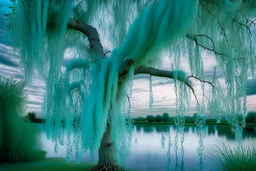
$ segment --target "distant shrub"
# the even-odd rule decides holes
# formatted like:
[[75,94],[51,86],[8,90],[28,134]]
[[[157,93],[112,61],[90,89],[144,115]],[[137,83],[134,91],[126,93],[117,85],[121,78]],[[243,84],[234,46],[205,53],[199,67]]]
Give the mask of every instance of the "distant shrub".
[[163,122],[169,122],[169,114],[168,113],[164,113],[163,116]]
[[192,117],[194,120],[198,117],[198,114],[196,113],[194,113]]
[[195,121],[195,119],[194,118],[190,116],[186,116],[185,118],[185,122],[188,123],[194,123]]
[[251,122],[251,123],[255,121],[256,117],[256,112],[248,112],[246,119],[246,122]]
[[27,116],[27,118],[28,118],[30,122],[35,122],[36,118],[36,113],[34,112],[29,112]]
[[162,122],[163,121],[163,117],[160,115],[158,115],[155,117],[155,121],[158,122]]
[[174,117],[169,117],[169,122],[174,122]]
[[155,122],[155,117],[152,115],[148,115],[146,118],[148,122]]
[[139,118],[135,118],[132,120],[137,121],[147,121],[147,118],[143,117],[137,117]]

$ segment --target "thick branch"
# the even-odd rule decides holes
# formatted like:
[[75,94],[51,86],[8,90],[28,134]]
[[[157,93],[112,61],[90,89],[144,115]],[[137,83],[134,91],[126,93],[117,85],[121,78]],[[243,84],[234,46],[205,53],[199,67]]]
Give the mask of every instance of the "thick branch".
[[152,76],[162,77],[169,78],[176,80],[178,80],[186,84],[191,90],[197,102],[198,103],[199,103],[198,99],[195,93],[194,89],[190,80],[188,79],[193,78],[194,78],[200,81],[200,82],[210,84],[214,89],[214,87],[212,83],[208,81],[202,80],[199,78],[192,75],[192,76],[187,77],[185,72],[181,71],[182,70],[172,71],[160,70],[150,67],[146,67],[142,66],[138,68],[137,68],[134,73],[135,75],[138,74],[148,74]]
[[142,67],[137,68],[134,73],[135,75],[138,74],[148,74],[153,76],[169,78],[173,79],[178,80],[186,84],[191,90],[197,102],[198,103],[199,103],[198,99],[192,86],[191,81],[188,80],[186,75],[185,72],[184,72],[180,70],[174,71],[170,71],[160,70],[150,67],[146,67],[140,66]]
[[148,74],[154,76],[163,77],[167,78],[176,79],[180,81],[185,82],[187,81],[187,77],[185,73],[184,72],[179,70],[180,71],[169,71],[156,69],[151,67],[147,67],[141,66],[142,67],[138,67],[135,71],[135,75],[138,74]]
[[87,24],[76,21],[78,20],[73,19],[69,19],[68,24],[68,26],[76,30],[80,31],[87,36],[88,40],[90,44],[91,49],[98,55],[100,56],[104,56],[103,48],[101,42],[99,38],[99,35],[96,29],[93,27]]

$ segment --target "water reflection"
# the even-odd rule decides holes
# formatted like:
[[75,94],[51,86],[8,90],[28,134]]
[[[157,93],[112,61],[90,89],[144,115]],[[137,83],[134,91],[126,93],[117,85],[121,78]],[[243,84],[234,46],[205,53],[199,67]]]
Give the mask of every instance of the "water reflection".
[[216,129],[216,127],[211,125],[209,126],[208,127],[207,134],[210,135],[215,135]]
[[156,132],[162,133],[166,132],[170,132],[169,131],[170,128],[167,126],[164,125],[160,126],[155,126],[156,130]]
[[[172,144],[170,158],[171,164],[171,168],[174,169],[175,167],[176,161],[178,158],[178,163],[181,164],[181,151],[180,140],[181,136],[179,134],[179,140],[177,144],[177,155],[176,157],[174,148],[175,144],[175,138],[176,130],[174,125],[135,125],[133,135],[136,139],[137,143],[132,145],[131,153],[128,158],[127,165],[130,170],[165,170],[168,163],[167,153],[168,151],[168,146],[166,142],[169,142],[169,135],[170,135]],[[236,146],[235,135],[231,131],[231,127],[222,125],[218,126],[210,125],[205,127],[206,131],[206,135],[204,139],[203,161],[204,165],[204,170],[211,170],[216,167],[210,158],[212,157],[211,155],[216,145],[217,145],[222,141],[229,146]],[[196,133],[196,126],[186,126],[184,130],[185,141],[184,144],[185,151],[184,152],[184,170],[199,170],[199,158],[197,153],[197,149],[199,145],[199,139]],[[256,140],[256,131],[255,127],[246,127],[243,131],[244,145],[253,145]],[[165,140],[165,146],[163,144],[163,139]],[[136,131],[141,130],[143,131]]]
[[156,127],[154,126],[147,125],[143,126],[143,129],[144,133],[150,133],[154,132]]
[[[126,166],[128,170],[137,171],[144,170],[148,171],[153,170],[165,170],[168,163],[168,160],[171,161],[170,168],[175,169],[176,159],[180,165],[182,163],[181,158],[181,145],[180,140],[181,136],[180,134],[178,138],[177,149],[177,157],[174,152],[176,129],[174,125],[134,125],[131,152],[127,159]],[[231,131],[231,126],[221,126],[210,125],[205,127],[206,131],[206,135],[203,141],[204,145],[203,156],[204,170],[211,170],[215,168],[214,163],[210,160],[211,154],[215,146],[219,144],[221,140],[229,146],[234,146],[237,144],[235,140],[235,135]],[[184,170],[198,170],[199,166],[199,158],[197,153],[197,149],[199,145],[199,139],[196,133],[196,126],[186,126],[184,130],[184,136],[185,140],[183,146],[184,144]],[[46,139],[45,134],[42,134],[42,139],[44,147],[47,152],[47,157],[65,157],[66,151],[66,147],[60,147],[59,153],[55,154],[53,151],[54,144],[49,140]],[[244,145],[254,145],[256,140],[256,127],[246,127],[243,131]],[[84,161],[90,161],[90,155],[87,153],[84,158]],[[168,142],[171,141],[172,146],[168,150]],[[170,155],[166,155],[168,151],[170,151]],[[166,157],[169,156],[169,159]]]
[[[207,125],[209,126],[205,126],[206,132],[207,130],[207,135],[213,135],[217,134],[220,137],[224,137],[230,140],[235,140],[235,135],[231,130],[231,126],[227,125]],[[166,133],[171,132],[176,129],[174,125],[134,125],[134,130],[135,128],[136,132],[141,132],[142,129],[143,131],[143,133],[146,134],[150,134],[154,132],[155,131],[158,133]],[[256,131],[255,127],[250,127],[250,126],[243,129],[243,136],[244,140],[245,138],[256,137]],[[196,126],[185,126],[184,131],[185,133],[189,133],[190,131],[195,134],[196,134]]]

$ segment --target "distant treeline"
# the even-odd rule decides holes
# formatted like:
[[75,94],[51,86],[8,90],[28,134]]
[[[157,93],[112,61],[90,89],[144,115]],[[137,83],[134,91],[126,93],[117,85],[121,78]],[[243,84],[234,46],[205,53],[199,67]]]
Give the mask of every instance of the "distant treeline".
[[[175,116],[169,116],[169,114],[168,113],[164,113],[161,115],[155,115],[157,116],[149,115],[145,116],[147,117],[142,117],[134,118],[134,122],[136,123],[137,122],[170,122],[174,123]],[[246,119],[246,122],[249,123],[256,123],[256,112],[248,112]],[[184,116],[185,120],[185,123],[195,123],[195,121],[198,116],[196,113],[192,116]],[[237,115],[237,117],[238,121],[242,121],[243,117],[243,115]],[[214,121],[214,119],[206,119],[209,120]]]
[[[164,113],[161,115],[155,115],[157,116],[149,115],[145,116],[147,117],[142,117],[134,118],[134,121],[137,122],[174,122],[175,117],[173,116],[170,117],[168,113]],[[193,123],[195,120],[196,115],[193,115],[193,117],[189,116],[185,116],[185,122],[188,123]]]
[[[133,119],[135,123],[138,122],[169,122],[174,123],[175,116],[169,116],[169,114],[168,113],[164,113],[161,115],[152,116],[154,115],[148,115],[145,117],[141,117],[135,118]],[[41,119],[36,117],[36,113],[34,112],[29,112],[25,117],[25,121],[27,121],[35,123],[44,123],[45,121],[45,119]],[[256,125],[256,112],[248,112],[246,119],[246,122],[249,123],[255,123]],[[195,123],[195,121],[198,116],[196,113],[192,116],[185,116],[185,123]],[[242,121],[243,117],[242,115],[237,115],[237,117],[238,121]],[[213,119],[206,119],[209,121],[216,121]]]

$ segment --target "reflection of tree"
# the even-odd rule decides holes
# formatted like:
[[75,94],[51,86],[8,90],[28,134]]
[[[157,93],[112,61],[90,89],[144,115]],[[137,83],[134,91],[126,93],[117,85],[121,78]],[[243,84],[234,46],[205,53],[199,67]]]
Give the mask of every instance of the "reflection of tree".
[[155,128],[154,126],[148,126],[144,125],[143,128],[144,133],[150,133],[154,132]]
[[[231,126],[216,126],[216,129],[218,133],[219,138],[220,137],[225,137],[229,140],[235,140],[235,135],[236,134],[232,133],[231,128]],[[256,137],[256,132],[254,131],[254,127],[247,127],[243,129],[243,138],[249,138]]]
[[208,131],[208,135],[214,135],[216,131],[215,130],[215,126],[211,125],[209,125],[207,131]]
[[243,130],[243,134],[244,138],[252,137],[256,137],[256,127],[245,127]]
[[189,129],[192,127],[188,126],[185,126],[184,128],[184,132],[189,132]]
[[156,128],[156,132],[160,132],[158,133],[162,132],[160,133],[165,132],[169,132],[170,128],[169,129],[169,125],[156,125],[155,128]]
[[229,140],[235,140],[235,134],[231,132],[231,127],[229,126],[216,126],[216,129],[219,137],[225,137]]
[[[176,126],[164,125],[159,125],[151,126],[143,125],[143,126],[136,125],[136,129],[138,133],[141,129],[142,126],[143,128],[143,129],[145,133],[151,132],[155,131],[153,130],[155,129],[157,133],[171,132],[170,131],[172,128],[175,132],[177,128]],[[185,126],[184,128],[184,132],[186,132],[186,133],[190,131],[188,130],[192,127],[190,126]]]
[[136,131],[139,132],[142,130],[140,129],[144,126],[139,125],[135,125]]
[[195,133],[196,129],[196,127],[194,126],[192,127],[190,128],[192,128],[192,132]]

